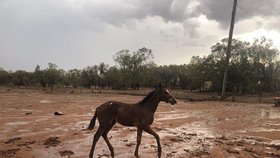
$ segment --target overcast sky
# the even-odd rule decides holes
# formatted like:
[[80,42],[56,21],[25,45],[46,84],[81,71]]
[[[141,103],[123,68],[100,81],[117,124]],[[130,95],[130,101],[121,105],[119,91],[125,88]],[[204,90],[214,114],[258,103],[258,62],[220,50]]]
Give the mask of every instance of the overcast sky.
[[[49,62],[56,63],[58,67],[66,70],[76,68],[81,69],[85,67],[104,62],[111,66],[115,64],[113,60],[113,55],[121,49],[127,49],[135,51],[142,47],[146,47],[152,50],[155,57],[154,60],[157,65],[181,64],[188,63],[193,55],[206,55],[210,53],[210,47],[223,38],[228,36],[229,25],[232,8],[233,0],[0,0],[0,66],[6,70],[15,70],[19,69],[33,71],[38,63],[44,69]],[[236,22],[234,33],[234,38],[251,41],[255,38],[263,35],[274,40],[275,45],[279,50],[280,46],[280,0],[239,0],[238,4]]]

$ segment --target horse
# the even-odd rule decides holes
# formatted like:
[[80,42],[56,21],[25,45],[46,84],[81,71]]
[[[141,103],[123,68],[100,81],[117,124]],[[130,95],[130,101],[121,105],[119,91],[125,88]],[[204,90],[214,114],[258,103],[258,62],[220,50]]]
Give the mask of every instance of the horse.
[[157,109],[158,105],[160,101],[164,101],[173,105],[177,103],[177,102],[173,95],[165,88],[163,88],[160,83],[159,85],[139,102],[134,104],[130,104],[114,101],[105,102],[95,109],[95,113],[87,129],[92,130],[95,124],[97,118],[99,122],[99,127],[95,134],[89,155],[89,158],[92,158],[94,154],[94,150],[97,142],[102,135],[110,151],[111,156],[114,157],[114,150],[107,136],[108,133],[116,123],[118,123],[124,126],[137,127],[137,142],[134,155],[139,158],[138,151],[141,141],[142,134],[143,130],[148,133],[154,136],[156,140],[158,149],[158,157],[160,158],[162,149],[161,148],[160,139],[157,133],[154,132],[150,127],[154,120],[154,114]]

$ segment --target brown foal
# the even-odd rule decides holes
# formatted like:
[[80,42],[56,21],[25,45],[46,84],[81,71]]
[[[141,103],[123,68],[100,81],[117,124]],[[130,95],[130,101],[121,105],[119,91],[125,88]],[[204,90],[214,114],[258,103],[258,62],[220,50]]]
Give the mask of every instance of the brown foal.
[[137,127],[137,142],[136,147],[134,155],[139,158],[138,151],[141,140],[143,130],[150,134],[154,136],[157,142],[158,152],[158,157],[161,158],[161,148],[160,139],[158,135],[152,130],[150,126],[154,120],[154,114],[157,109],[158,105],[160,101],[164,101],[173,105],[177,103],[176,99],[172,96],[170,92],[159,84],[157,88],[151,92],[141,101],[135,104],[129,104],[113,101],[106,102],[101,105],[96,109],[95,114],[90,123],[87,129],[91,130],[94,128],[96,119],[97,118],[99,122],[99,127],[96,133],[95,133],[92,145],[89,156],[91,158],[93,157],[95,147],[97,142],[102,135],[105,141],[109,148],[112,157],[114,157],[114,150],[107,136],[108,132],[112,129],[116,122],[122,124],[120,125],[128,126],[132,127],[133,126]]

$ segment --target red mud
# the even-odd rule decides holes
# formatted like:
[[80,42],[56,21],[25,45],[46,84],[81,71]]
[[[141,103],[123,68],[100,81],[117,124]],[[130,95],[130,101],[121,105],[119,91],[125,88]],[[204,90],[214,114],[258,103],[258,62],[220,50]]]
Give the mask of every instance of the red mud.
[[[280,157],[280,108],[273,107],[272,104],[235,103],[227,102],[210,101],[204,102],[186,102],[178,100],[178,104],[172,106],[161,102],[155,116],[155,120],[152,128],[160,135],[163,151],[162,157],[174,157],[178,158],[193,157],[211,157],[215,158],[232,157],[253,157]],[[11,91],[0,90],[0,157],[20,157],[25,158],[36,157],[49,157],[53,158],[64,157],[76,157],[83,158],[88,156],[93,136],[97,128],[96,126],[93,131],[84,130],[87,126],[94,113],[95,108],[105,101],[112,100],[133,103],[143,98],[140,96],[132,96],[112,94],[110,95],[103,94],[77,93],[46,93],[38,91],[24,90],[9,90]],[[133,153],[135,148],[136,136],[136,132],[135,128],[124,127],[117,124],[110,132],[108,136],[115,150],[115,158],[134,158]],[[140,157],[156,157],[157,146],[154,138],[146,133],[143,133],[142,141],[139,152]],[[110,153],[104,140],[100,139],[97,145],[94,157],[109,157]],[[62,111],[65,115],[57,116],[53,114],[57,111]]]

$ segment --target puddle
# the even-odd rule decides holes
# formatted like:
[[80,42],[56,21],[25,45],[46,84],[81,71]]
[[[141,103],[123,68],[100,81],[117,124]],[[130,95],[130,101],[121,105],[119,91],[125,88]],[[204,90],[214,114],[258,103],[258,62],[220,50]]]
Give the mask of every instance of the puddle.
[[271,144],[280,145],[280,140],[274,140],[269,143]]
[[21,125],[25,125],[31,123],[28,121],[15,121],[17,122],[13,122],[5,123],[5,125],[14,126]]
[[159,118],[157,118],[157,121],[167,120],[180,119],[184,119],[190,117],[188,115],[184,113],[184,114],[169,115],[165,115],[161,114],[158,115]]
[[[161,143],[163,148],[169,148],[170,151],[162,150],[162,157],[168,157],[172,156],[186,157],[187,152],[191,151],[195,152],[206,151],[210,150],[212,143],[210,138],[214,138],[211,132],[207,129],[198,124],[194,124],[190,125],[181,126],[176,128],[167,128],[163,130],[157,132],[161,139]],[[109,138],[112,145],[114,146],[116,157],[133,157],[133,152],[135,148],[136,138],[136,132],[134,127],[130,128],[124,127],[121,126],[119,130],[111,130],[109,134]],[[64,142],[64,148],[70,148],[74,152],[76,157],[86,157],[90,148],[96,128],[91,133],[87,134],[83,138],[70,140]],[[142,144],[140,147],[140,155],[146,157],[151,157],[150,153],[156,155],[156,150],[157,146],[154,137],[144,132],[142,138]],[[95,150],[95,156],[99,155],[106,155],[110,153],[105,143],[102,139],[98,141],[97,146]],[[78,125],[83,125],[86,121],[80,121],[75,124]],[[126,155],[123,151],[129,151]],[[132,154],[128,153],[131,151]]]
[[280,123],[267,123],[268,126],[280,126]]
[[271,129],[263,128],[259,128],[254,131],[259,132],[280,132],[280,130],[278,129]]
[[166,114],[164,115],[169,114],[176,114],[177,111],[176,111],[172,110],[174,111],[162,112],[157,112],[157,114]]
[[40,103],[44,104],[48,104],[52,102],[51,101],[45,100],[41,100]]
[[25,130],[21,129],[23,130],[17,130],[17,132],[30,132],[30,130]]
[[1,110],[1,112],[5,113],[3,112],[7,112],[12,111],[17,109],[13,108],[0,108]]
[[167,131],[174,133],[182,134],[186,134],[186,133],[190,134],[195,133],[197,136],[202,137],[214,137],[213,133],[207,128],[202,127],[200,124],[195,123],[188,125],[184,125],[177,128],[167,128]]
[[29,109],[21,109],[21,111],[26,112],[41,112],[43,110],[39,110]]
[[40,117],[40,118],[35,120],[34,122],[42,122],[47,120],[51,118],[52,117],[47,116],[44,116]]
[[280,111],[278,110],[261,110],[261,118],[275,119],[280,118]]

